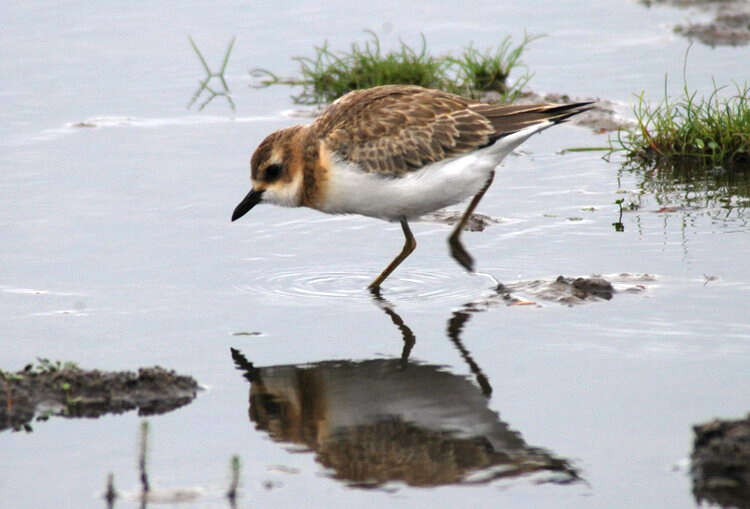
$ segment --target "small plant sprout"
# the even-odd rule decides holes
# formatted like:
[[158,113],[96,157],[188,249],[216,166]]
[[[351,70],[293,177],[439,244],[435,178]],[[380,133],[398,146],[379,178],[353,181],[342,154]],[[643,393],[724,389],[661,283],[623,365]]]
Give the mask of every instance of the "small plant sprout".
[[614,202],[619,208],[619,216],[617,221],[612,224],[616,232],[624,232],[624,224],[622,223],[623,205],[624,199],[620,198]]
[[113,509],[114,507],[115,501],[118,496],[114,486],[114,473],[109,473],[107,477],[107,484],[105,493],[104,498],[107,503],[107,509]]
[[148,445],[149,425],[148,421],[141,421],[139,440],[139,457],[138,464],[139,476],[141,484],[141,500],[144,501],[147,499],[150,487],[147,470],[148,452]]
[[230,503],[231,507],[236,507],[236,502],[238,495],[238,490],[239,484],[241,463],[238,455],[233,455],[230,461],[230,485],[226,495]]

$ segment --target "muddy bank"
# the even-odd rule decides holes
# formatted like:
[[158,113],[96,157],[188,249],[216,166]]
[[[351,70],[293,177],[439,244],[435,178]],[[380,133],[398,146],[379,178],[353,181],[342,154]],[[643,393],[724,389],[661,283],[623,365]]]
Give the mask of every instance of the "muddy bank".
[[642,0],[641,3],[647,7],[654,5],[664,5],[682,8],[698,8],[695,12],[702,13],[708,12],[714,17],[710,22],[677,24],[674,28],[675,32],[692,39],[696,39],[702,43],[711,46],[740,46],[750,43],[750,3],[740,0]]
[[691,472],[693,480],[693,492],[698,504],[704,501],[725,507],[750,508],[750,413],[745,419],[736,421],[716,420],[694,427],[694,447],[691,457]]
[[736,3],[740,3],[744,0],[640,0],[640,3],[648,7],[656,5],[664,5],[678,7],[708,7],[722,5],[731,5]]
[[[420,218],[420,221],[446,224],[449,225],[454,225],[458,223],[462,217],[464,213],[463,211],[447,210],[440,210],[425,215]],[[474,213],[469,218],[463,229],[465,231],[479,232],[494,224],[498,224],[502,221],[498,219],[484,214]]]
[[750,44],[750,11],[740,12],[720,12],[710,23],[690,23],[686,25],[676,25],[675,32],[690,38],[694,38],[705,44],[712,46],[724,45],[733,46],[740,46]]
[[36,420],[46,420],[49,416],[74,417],[96,417],[112,413],[116,414],[135,409],[142,415],[161,414],[185,405],[194,399],[199,389],[197,382],[191,377],[178,374],[160,367],[142,368],[137,371],[107,372],[96,370],[85,370],[71,364],[52,364],[48,360],[36,365],[29,365],[24,369],[14,373],[0,371],[0,431],[9,428],[30,430],[29,424],[37,415]]

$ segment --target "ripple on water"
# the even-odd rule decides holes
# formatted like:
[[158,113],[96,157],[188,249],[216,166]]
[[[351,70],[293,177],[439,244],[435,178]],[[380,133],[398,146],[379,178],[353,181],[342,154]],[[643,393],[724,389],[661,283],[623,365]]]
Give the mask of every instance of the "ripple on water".
[[[367,290],[367,286],[375,277],[377,273],[357,268],[331,270],[306,267],[259,275],[245,284],[237,287],[242,293],[283,298],[286,303],[293,305],[310,303],[310,298],[319,299],[346,299],[353,301],[371,302],[372,296]],[[442,300],[448,301],[460,297],[470,298],[476,291],[475,285],[467,285],[467,275],[459,270],[450,273],[434,271],[399,269],[397,273],[392,274],[383,286],[383,296],[387,298],[398,298],[423,302],[427,300],[433,303]],[[484,280],[481,285],[486,286]]]

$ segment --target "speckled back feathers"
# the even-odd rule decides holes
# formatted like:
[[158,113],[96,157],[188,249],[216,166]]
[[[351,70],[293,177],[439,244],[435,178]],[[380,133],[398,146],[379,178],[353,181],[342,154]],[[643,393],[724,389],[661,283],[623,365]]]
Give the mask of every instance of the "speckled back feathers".
[[550,120],[557,122],[583,110],[588,103],[575,103],[563,106],[550,104],[515,106],[485,104],[442,91],[427,89],[415,86],[389,85],[349,93],[332,104],[310,127],[316,138],[323,139],[328,149],[344,160],[359,165],[362,170],[389,176],[400,176],[434,162],[476,150],[494,143],[497,139],[534,124]]

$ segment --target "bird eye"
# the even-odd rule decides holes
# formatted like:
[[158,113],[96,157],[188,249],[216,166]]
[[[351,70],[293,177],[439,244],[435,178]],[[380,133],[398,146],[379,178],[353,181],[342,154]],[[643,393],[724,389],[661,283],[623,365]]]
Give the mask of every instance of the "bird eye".
[[264,179],[267,182],[272,182],[276,180],[281,176],[282,170],[282,166],[279,164],[273,164],[266,167]]

